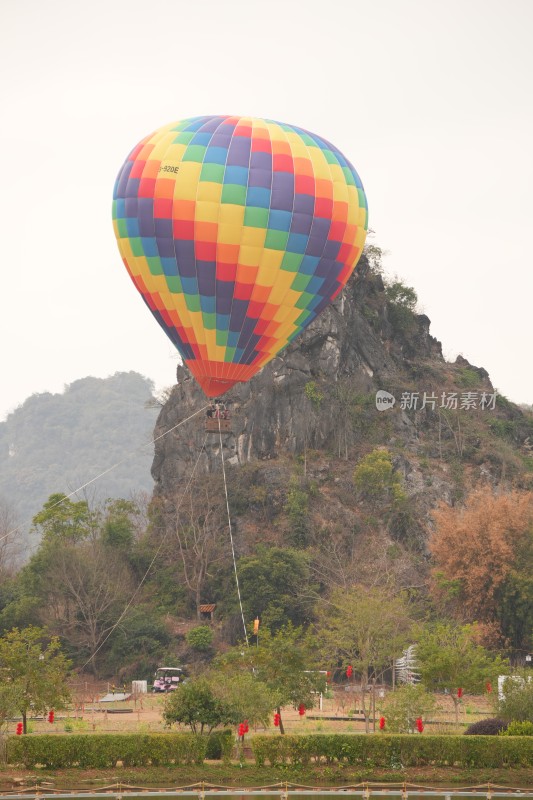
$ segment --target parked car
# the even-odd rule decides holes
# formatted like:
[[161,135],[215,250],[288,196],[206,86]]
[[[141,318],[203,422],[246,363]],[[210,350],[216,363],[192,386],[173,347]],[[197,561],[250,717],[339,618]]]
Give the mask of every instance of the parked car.
[[157,669],[154,678],[152,689],[152,693],[166,693],[175,690],[185,679],[184,669],[180,668],[162,667]]

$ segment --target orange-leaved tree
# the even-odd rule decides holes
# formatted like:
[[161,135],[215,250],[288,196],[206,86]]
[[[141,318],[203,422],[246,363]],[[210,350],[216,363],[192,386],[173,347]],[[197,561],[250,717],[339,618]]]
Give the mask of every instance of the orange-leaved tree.
[[496,493],[489,486],[474,490],[460,507],[450,507],[442,502],[434,512],[435,529],[430,541],[430,548],[434,563],[433,574],[434,590],[447,609],[464,622],[478,622],[499,634],[503,633],[499,613],[500,598],[508,578],[516,569],[519,556],[527,539],[533,535],[533,493],[514,491]]

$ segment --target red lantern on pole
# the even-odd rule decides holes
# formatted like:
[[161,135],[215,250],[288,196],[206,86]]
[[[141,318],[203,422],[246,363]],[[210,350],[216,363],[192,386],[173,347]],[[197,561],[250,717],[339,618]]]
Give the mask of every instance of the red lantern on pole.
[[52,708],[49,712],[48,717],[48,722],[52,724],[54,723],[55,715],[54,711]]
[[386,720],[384,716],[381,716],[379,720],[379,728],[380,730],[384,730],[386,725]]
[[457,690],[457,696],[459,699],[462,698],[463,694],[463,690],[460,686]]
[[240,723],[238,729],[238,734],[239,738],[243,738],[245,734],[245,725],[242,723]]
[[424,729],[423,719],[420,717],[416,719],[416,727],[419,733],[422,733]]
[[281,719],[281,717],[279,713],[275,713],[274,716],[273,723],[275,727],[279,727]]
[[486,689],[487,693],[491,693],[492,691],[492,685],[490,681],[487,681],[486,684]]
[[303,703],[299,705],[298,710],[299,715],[301,716],[305,715],[306,711],[306,708],[304,704]]
[[328,683],[328,685],[331,681],[331,671],[327,671],[326,674],[326,683]]
[[349,664],[346,670],[346,674],[347,678],[348,678],[352,677],[353,673],[353,667],[350,665]]
[[16,735],[22,735],[23,731],[23,724],[22,722],[18,722],[16,728]]

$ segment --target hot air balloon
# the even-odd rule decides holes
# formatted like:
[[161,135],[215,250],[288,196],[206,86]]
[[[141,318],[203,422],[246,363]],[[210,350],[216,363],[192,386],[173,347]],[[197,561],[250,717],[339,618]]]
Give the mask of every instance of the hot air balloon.
[[344,287],[362,253],[367,229],[367,203],[361,180],[350,162],[328,141],[297,127],[264,119],[228,116],[201,116],[166,125],[143,139],[130,153],[120,171],[114,189],[113,212],[114,228],[122,258],[137,289],[208,398],[222,395],[236,383],[248,380],[316,318]]

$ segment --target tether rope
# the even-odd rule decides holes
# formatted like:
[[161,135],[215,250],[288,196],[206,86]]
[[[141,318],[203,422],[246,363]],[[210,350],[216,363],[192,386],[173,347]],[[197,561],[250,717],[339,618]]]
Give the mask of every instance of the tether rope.
[[[119,461],[88,481],[84,484],[63,497],[48,508],[51,510],[62,504],[65,500],[69,499],[99,479],[127,461],[134,454],[146,447],[151,446],[156,442],[207,409],[208,406],[206,405],[185,419],[181,421],[165,432],[146,443],[129,452],[123,459]],[[7,538],[18,531],[29,522],[26,520],[0,537],[0,542]]]
[[223,448],[221,427],[220,422],[220,415],[218,421],[221,460],[227,513],[229,534],[231,546],[234,570],[236,584],[242,622],[247,647],[249,647],[249,643],[242,603],[235,553],[234,543],[232,531],[232,527],[229,504],[227,484]]
[[[128,611],[149,574],[168,536],[168,525],[166,528],[158,548],[141,580],[127,604],[116,622],[97,648],[81,668],[83,670],[95,657],[116,629]],[[196,470],[201,456],[204,450],[208,435],[207,432],[188,482],[182,494],[176,509],[176,516],[179,511],[182,503],[192,482]]]

